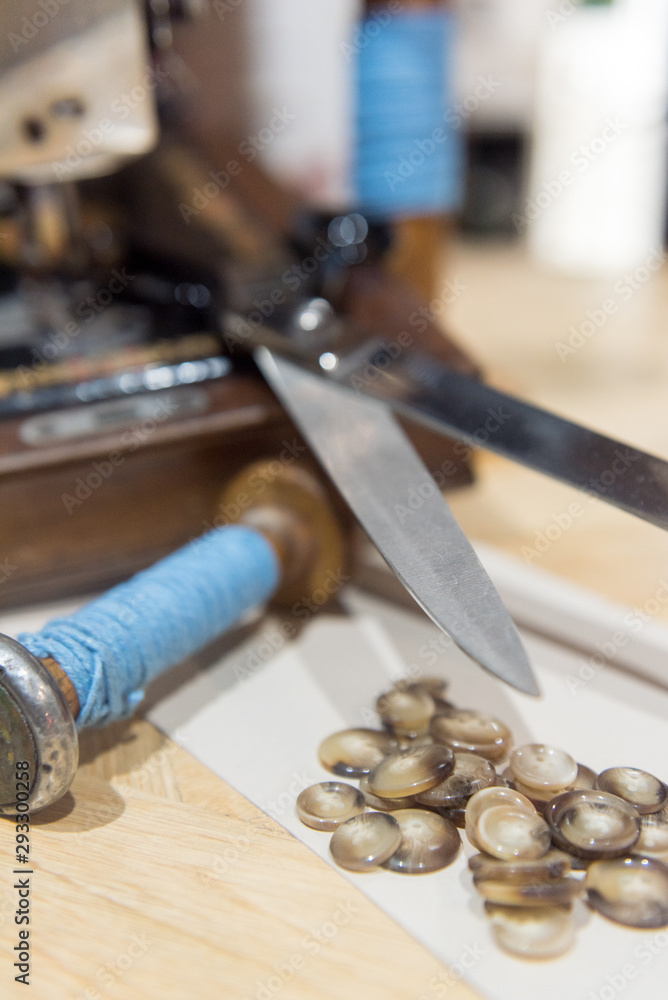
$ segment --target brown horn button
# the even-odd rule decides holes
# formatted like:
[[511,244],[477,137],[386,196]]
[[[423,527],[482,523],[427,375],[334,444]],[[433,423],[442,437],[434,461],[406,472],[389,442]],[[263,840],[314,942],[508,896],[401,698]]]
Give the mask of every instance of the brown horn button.
[[301,792],[296,801],[297,814],[302,823],[314,829],[332,831],[354,816],[364,812],[366,804],[363,794],[352,786],[342,782],[332,782],[328,781],[312,785]]
[[337,864],[349,870],[361,872],[376,868],[389,858],[400,846],[402,837],[399,824],[389,813],[369,812],[355,817],[338,827],[332,836],[330,844],[330,851]]
[[402,838],[401,844],[395,852],[382,866],[392,871],[408,874],[419,874],[437,871],[451,864],[459,852],[461,845],[460,834],[453,823],[438,814],[425,809],[409,809],[397,810],[393,815],[400,827]]

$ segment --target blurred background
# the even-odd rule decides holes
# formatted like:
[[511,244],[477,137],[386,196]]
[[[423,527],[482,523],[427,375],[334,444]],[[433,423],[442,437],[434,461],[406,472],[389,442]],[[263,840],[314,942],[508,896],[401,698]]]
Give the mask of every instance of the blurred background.
[[[431,215],[446,221],[436,240],[425,227],[400,265],[428,293],[431,272],[430,312],[480,364],[491,383],[658,454],[668,456],[668,284],[664,262],[667,186],[668,4],[662,0],[456,0],[451,3],[362,4],[357,2],[226,0],[209,13],[208,47],[202,48],[200,34],[182,38],[179,50],[202,86],[218,71],[236,94],[224,111],[240,134],[262,128],[276,105],[288,106],[296,118],[258,154],[267,171],[319,208],[333,209],[386,195],[382,209],[410,239],[410,209],[391,197],[420,175],[429,185],[431,161],[438,159],[442,175],[441,209]],[[477,483],[449,497],[460,521],[470,536],[489,541],[534,567],[548,569],[617,600],[642,605],[655,594],[668,569],[668,543],[661,531],[545,478],[484,453],[477,454]],[[394,25],[417,8],[448,19],[440,116],[446,138],[428,154],[433,128],[421,123],[417,98],[411,122],[394,124],[395,146],[383,157],[361,112],[369,98],[363,77]],[[365,186],[359,160],[372,163],[383,182]],[[203,110],[205,129],[222,111],[214,98]],[[417,90],[425,56],[405,68]],[[579,512],[563,530],[571,503]],[[408,177],[397,183],[403,161]]]
[[[462,350],[458,363],[478,368],[491,383],[647,450],[668,456],[668,353],[665,346],[668,288],[664,258],[667,184],[668,0],[292,0],[95,0],[32,0],[1,15],[0,32],[0,365],[0,496],[11,511],[2,541],[9,565],[1,596],[14,603],[107,582],[145,564],[194,533],[216,510],[221,442],[205,435],[228,434],[239,400],[229,403],[226,421],[206,396],[179,394],[175,411],[144,439],[103,488],[90,486],[90,464],[143,419],[142,394],[180,384],[179,363],[206,393],[228,375],[219,322],[221,304],[248,313],[268,301],[273,289],[339,294],[343,271],[374,261],[419,298],[419,308],[395,308],[395,327],[416,330],[424,319]],[[470,536],[492,542],[528,565],[553,571],[626,603],[646,603],[668,572],[668,540],[658,529],[485,453],[450,499]],[[313,280],[307,267],[321,240],[332,240],[331,220],[337,220],[336,267],[322,266]],[[260,452],[275,414],[265,398],[266,414],[249,432]],[[53,419],[76,406],[84,416]],[[127,409],[131,382],[139,400]]]
[[427,38],[441,41],[444,75],[441,111],[446,138],[436,144],[452,147],[448,161],[457,158],[456,210],[461,229],[482,236],[524,237],[536,258],[574,276],[611,273],[642,261],[646,245],[661,241],[665,211],[665,138],[668,38],[668,8],[662,0],[417,0],[382,4],[343,0],[336,4],[290,0],[273,4],[259,0],[212,0],[205,36],[197,25],[178,45],[206,98],[198,110],[213,128],[223,121],[241,134],[266,124],[276,103],[283,102],[294,115],[293,122],[257,153],[266,169],[321,207],[339,206],[369,197],[359,162],[359,140],[367,141],[360,113],[371,113],[367,72],[379,71],[380,49],[405,60],[403,72],[412,78],[412,117],[402,125],[397,92],[385,88],[388,104],[395,98],[394,109],[375,103],[376,122],[385,115],[394,117],[397,171],[404,153],[426,178],[429,172],[418,163],[420,144],[430,137],[425,116],[427,61],[437,73],[436,54],[427,48],[427,39],[413,38],[422,53],[412,62],[393,37],[403,21],[431,18]]

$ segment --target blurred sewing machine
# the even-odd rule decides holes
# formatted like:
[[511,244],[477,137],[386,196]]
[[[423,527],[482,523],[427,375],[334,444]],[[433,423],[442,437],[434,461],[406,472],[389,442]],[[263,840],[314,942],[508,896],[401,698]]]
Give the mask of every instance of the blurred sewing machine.
[[[392,232],[354,212],[354,205],[329,217],[306,211],[260,172],[251,156],[240,158],[222,130],[194,128],[197,92],[187,86],[187,69],[170,48],[180,22],[198,18],[196,0],[32,0],[0,9],[0,502],[3,513],[0,555],[5,605],[100,588],[146,565],[212,525],[236,519],[238,504],[220,498],[224,485],[242,466],[259,457],[277,458],[289,466],[303,450],[295,430],[249,359],[224,344],[221,312],[230,307],[259,324],[278,306],[322,294],[354,322],[392,337],[421,304],[418,293],[384,266]],[[410,434],[433,473],[448,465],[447,487],[469,483],[468,449],[455,450],[441,437],[412,426]],[[428,318],[420,337],[450,362],[472,372],[474,367]]]

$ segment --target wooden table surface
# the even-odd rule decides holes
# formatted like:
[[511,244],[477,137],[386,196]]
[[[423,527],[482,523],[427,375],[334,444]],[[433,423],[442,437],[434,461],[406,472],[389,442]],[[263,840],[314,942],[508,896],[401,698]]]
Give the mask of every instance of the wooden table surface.
[[[31,992],[13,982],[12,948],[18,943],[11,858],[14,832],[10,823],[0,823],[4,875],[0,887],[0,996],[64,1000],[153,997],[245,1000],[357,998],[393,1000],[443,996],[457,1000],[475,995],[353,887],[274,822],[141,718],[81,738],[82,763],[70,795],[35,818],[31,836],[32,865]],[[481,361],[491,382],[662,455],[668,455],[668,352],[664,343],[668,280],[665,271],[635,289],[627,302],[612,281],[577,281],[541,274],[515,247],[458,245],[450,256],[447,276],[462,288],[449,310],[449,327]],[[668,535],[598,502],[583,503],[583,513],[540,553],[536,539],[579,498],[574,491],[488,455],[479,462],[479,483],[452,498],[456,513],[467,533],[617,600],[642,604],[655,595],[668,571]],[[610,295],[619,300],[619,311],[562,361],[557,350]],[[664,605],[656,617],[668,619]]]
[[[449,273],[453,285],[462,289],[449,309],[448,328],[479,360],[491,384],[646,451],[668,458],[668,267],[655,272],[643,268],[606,280],[572,279],[542,272],[519,248],[468,245],[457,247],[450,260]],[[468,536],[489,542],[529,564],[557,574],[621,603],[643,606],[662,590],[662,579],[668,580],[668,533],[608,505],[488,453],[480,453],[475,487],[452,497],[452,507]],[[598,328],[590,317],[600,322],[605,302],[612,302],[616,309]],[[578,504],[582,512],[565,528],[570,504]],[[668,603],[663,603],[655,618],[668,621]]]

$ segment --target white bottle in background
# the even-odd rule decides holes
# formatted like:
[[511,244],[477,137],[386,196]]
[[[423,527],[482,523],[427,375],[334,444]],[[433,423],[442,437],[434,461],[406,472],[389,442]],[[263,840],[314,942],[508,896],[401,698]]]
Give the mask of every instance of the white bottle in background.
[[[247,19],[247,42],[249,49],[251,125],[260,138],[259,162],[280,182],[297,191],[314,207],[324,210],[347,206],[352,199],[351,166],[353,140],[353,73],[356,46],[365,42],[354,32],[361,10],[361,0],[245,0],[244,13]],[[276,109],[283,113],[284,122],[272,129]]]
[[582,276],[611,275],[639,265],[663,243],[666,184],[666,119],[668,84],[668,0],[612,0],[607,4],[586,4],[560,0],[548,14],[541,40],[533,129],[533,147],[527,196],[515,220],[518,230],[526,234],[530,250],[538,260],[562,272]]

